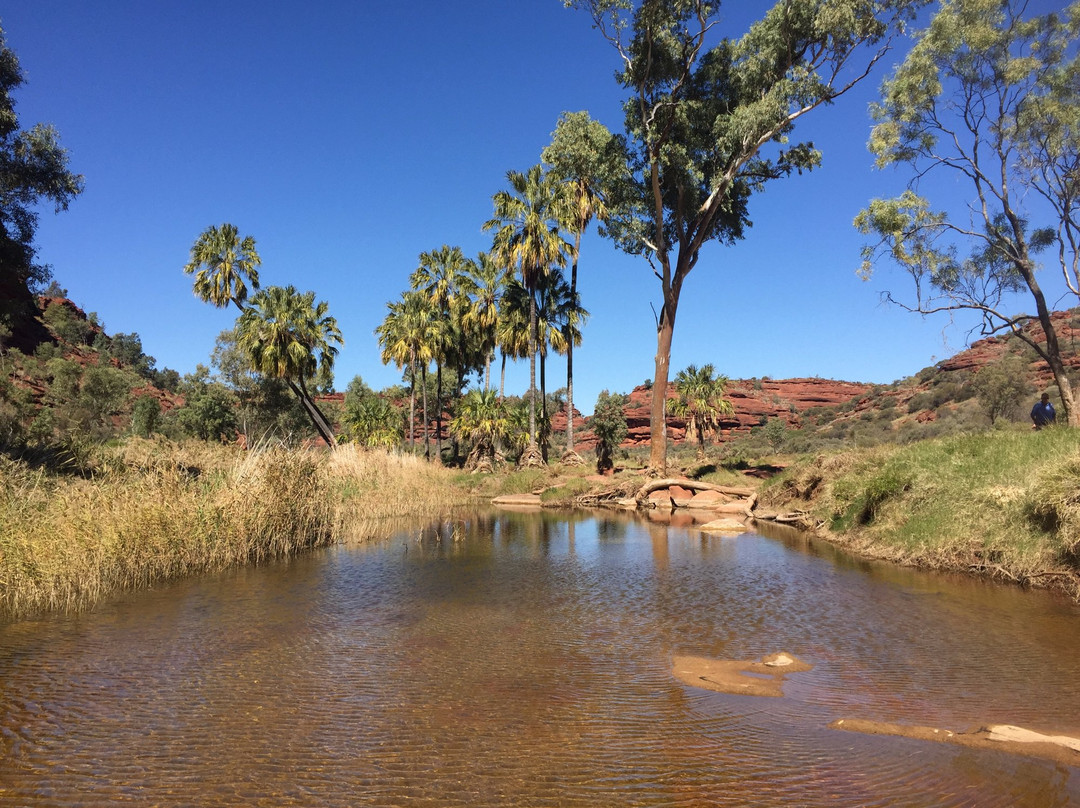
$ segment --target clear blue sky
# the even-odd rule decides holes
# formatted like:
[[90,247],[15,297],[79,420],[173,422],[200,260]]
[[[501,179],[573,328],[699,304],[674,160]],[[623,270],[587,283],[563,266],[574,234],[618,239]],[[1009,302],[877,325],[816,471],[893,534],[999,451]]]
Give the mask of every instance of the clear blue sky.
[[[159,365],[185,373],[208,361],[216,335],[233,324],[234,313],[198,302],[182,269],[193,241],[208,226],[229,221],[257,239],[263,285],[292,284],[327,300],[346,340],[335,367],[338,390],[358,373],[375,389],[400,381],[398,369],[381,365],[373,330],[406,285],[420,253],[450,243],[473,255],[491,245],[481,228],[508,169],[523,170],[537,162],[561,111],[583,110],[620,132],[622,91],[615,82],[616,55],[582,13],[565,9],[560,0],[476,0],[411,2],[246,0],[163,2],[139,0],[34,0],[7,4],[0,21],[28,79],[15,95],[22,125],[53,122],[87,188],[66,213],[43,212],[37,240],[41,256],[78,304],[99,314],[109,332],[137,332]],[[804,119],[794,137],[814,140],[825,155],[822,169],[777,182],[752,200],[749,238],[733,248],[709,246],[687,282],[678,316],[671,367],[710,362],[730,378],[809,376],[886,383],[912,374],[964,347],[968,329],[880,304],[882,290],[911,291],[898,272],[887,268],[868,283],[856,278],[861,242],[851,220],[870,198],[900,192],[903,176],[874,170],[865,146],[870,128],[866,108],[884,74],[880,72],[857,93]],[[575,357],[576,405],[590,413],[600,389],[624,392],[652,377],[659,285],[646,264],[591,233],[583,244],[579,281],[584,305],[593,313]],[[735,36],[770,4],[739,0],[724,33]],[[508,373],[508,392],[524,392],[527,362]],[[565,384],[565,363],[558,357],[549,366],[548,389]]]

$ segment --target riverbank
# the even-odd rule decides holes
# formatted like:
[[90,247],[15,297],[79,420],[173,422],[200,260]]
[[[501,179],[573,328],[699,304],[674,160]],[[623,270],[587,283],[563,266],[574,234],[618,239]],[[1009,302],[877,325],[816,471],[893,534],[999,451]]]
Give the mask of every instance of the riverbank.
[[1080,431],[1049,428],[1043,431],[1005,430],[798,458],[785,472],[761,485],[758,515],[796,514],[799,525],[856,554],[929,569],[966,572],[1026,586],[1056,588],[1080,600]]
[[[115,592],[150,586],[169,579],[291,554],[338,541],[360,540],[385,533],[389,519],[437,514],[507,494],[536,494],[543,507],[595,506],[632,498],[646,480],[643,468],[627,468],[612,477],[598,477],[589,468],[557,466],[477,476],[445,469],[417,458],[344,446],[336,452],[271,449],[248,451],[196,442],[132,439],[104,449],[79,474],[50,472],[0,456],[0,617],[7,618],[47,611],[84,609]],[[757,488],[756,519],[788,514],[802,527],[855,554],[923,568],[966,572],[1026,586],[1057,588],[1080,600],[1080,431],[1055,429],[1038,432],[1008,430],[787,459],[787,470],[763,482],[743,469],[696,463],[683,470],[688,476],[717,485]]]
[[336,452],[269,449],[246,451],[203,443],[131,439],[118,446],[103,448],[82,474],[54,473],[0,456],[0,615],[7,618],[49,611],[84,609],[115,592],[147,587],[166,580],[297,553],[372,529],[382,519],[437,512],[461,503],[467,496],[451,482],[451,473],[419,459],[345,447]]

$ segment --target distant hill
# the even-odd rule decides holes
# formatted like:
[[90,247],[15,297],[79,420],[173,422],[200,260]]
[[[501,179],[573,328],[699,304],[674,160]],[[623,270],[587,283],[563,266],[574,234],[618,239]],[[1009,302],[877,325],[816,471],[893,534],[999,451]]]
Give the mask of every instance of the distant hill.
[[[781,419],[790,429],[843,437],[861,425],[865,432],[872,425],[878,433],[916,431],[920,426],[959,416],[974,424],[979,418],[970,383],[978,371],[1013,354],[1021,357],[1026,368],[1032,400],[1044,389],[1056,398],[1051,370],[1025,343],[1010,334],[978,340],[968,348],[908,378],[886,385],[815,378],[772,379],[767,377],[729,381],[728,396],[734,407],[734,414],[723,419],[715,443],[727,443],[746,436],[772,419]],[[625,411],[629,433],[624,448],[648,445],[651,387],[642,385],[631,390]],[[1069,369],[1080,377],[1080,308],[1052,314]],[[579,451],[593,448],[594,442],[587,428],[588,420],[576,412],[575,429]],[[686,424],[683,419],[668,415],[667,432],[673,444],[685,441]],[[554,416],[552,430],[557,435],[565,429],[565,411]],[[1028,332],[1041,338],[1041,327],[1029,326]],[[668,399],[676,398],[674,385],[669,383]]]
[[[1043,389],[1056,398],[1051,371],[1024,342],[1010,335],[979,339],[968,348],[905,379],[886,385],[818,378],[773,379],[765,377],[729,381],[728,393],[735,413],[723,419],[713,443],[728,444],[758,434],[758,428],[777,419],[802,440],[791,447],[793,451],[807,450],[807,442],[860,438],[864,440],[908,440],[944,432],[988,426],[988,418],[979,410],[971,383],[978,371],[1011,355],[1021,357],[1032,402]],[[65,296],[37,296],[39,314],[34,331],[12,335],[8,343],[16,360],[7,369],[8,378],[38,408],[46,402],[50,383],[43,367],[50,357],[60,357],[84,367],[103,364],[132,373],[129,397],[150,396],[158,400],[162,413],[183,405],[183,399],[174,392],[180,376],[173,371],[158,371],[135,334],[110,337],[96,321]],[[625,449],[648,445],[651,386],[641,385],[630,391],[625,411],[628,427]],[[1080,308],[1052,314],[1069,368],[1080,378]],[[575,411],[575,433],[579,451],[590,451],[594,444],[587,420]],[[667,421],[668,438],[676,445],[686,441],[686,422],[669,414]],[[552,415],[552,435],[561,436],[565,430],[565,410]],[[335,393],[320,398],[340,405],[343,394]],[[1029,402],[1018,407],[1014,417],[1022,419]],[[668,385],[668,399],[676,398],[674,385]],[[1028,333],[1042,335],[1036,324]],[[26,361],[16,359],[21,350]]]

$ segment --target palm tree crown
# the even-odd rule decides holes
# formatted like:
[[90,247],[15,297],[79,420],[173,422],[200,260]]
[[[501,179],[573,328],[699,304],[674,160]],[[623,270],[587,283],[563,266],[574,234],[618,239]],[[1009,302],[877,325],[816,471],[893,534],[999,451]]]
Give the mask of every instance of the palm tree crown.
[[299,293],[292,285],[285,287],[272,286],[258,292],[236,321],[236,343],[247,355],[254,369],[264,375],[285,380],[300,401],[316,429],[330,447],[337,445],[333,428],[308,391],[307,380],[319,374],[329,378],[334,360],[343,341],[335,319],[327,314],[327,304],[323,300],[316,304],[314,292]]
[[724,397],[728,380],[724,375],[716,376],[713,364],[707,364],[699,368],[692,364],[677,374],[673,383],[678,397],[670,402],[670,412],[686,419],[688,431],[693,431],[698,443],[698,455],[703,458],[705,453],[705,438],[707,433],[715,431],[719,426],[721,416],[733,414],[734,410],[732,403]]
[[[568,246],[559,233],[558,216],[562,203],[562,185],[545,175],[541,165],[535,165],[526,173],[511,171],[506,174],[512,191],[501,190],[493,196],[494,217],[484,225],[484,229],[496,231],[493,242],[493,253],[498,263],[520,274],[521,282],[529,294],[530,354],[529,436],[531,450],[536,448],[535,357],[538,343],[536,300],[535,295],[538,283],[555,266],[564,267]],[[530,459],[538,453],[530,451]]]
[[237,321],[237,343],[251,356],[253,367],[259,372],[268,376],[306,382],[318,373],[329,374],[343,339],[335,319],[327,314],[327,304],[324,300],[316,304],[314,292],[299,293],[292,285],[285,287],[272,286],[257,293]]
[[193,292],[202,300],[220,308],[232,303],[242,310],[248,292],[245,280],[250,283],[253,290],[259,290],[258,270],[261,260],[256,250],[254,238],[250,236],[240,237],[237,227],[228,223],[219,226],[212,226],[201,234],[190,250],[190,260],[184,267],[185,274],[195,274]]

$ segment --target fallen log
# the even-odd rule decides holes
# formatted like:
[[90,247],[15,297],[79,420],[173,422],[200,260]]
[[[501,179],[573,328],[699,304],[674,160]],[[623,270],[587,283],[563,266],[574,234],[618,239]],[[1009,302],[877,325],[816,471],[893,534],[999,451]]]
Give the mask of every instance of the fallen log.
[[720,485],[682,478],[666,478],[647,482],[639,489],[635,497],[639,501],[646,499],[651,492],[676,486],[691,490],[704,491],[716,491],[730,496],[746,498],[752,497],[755,493],[754,489]]

